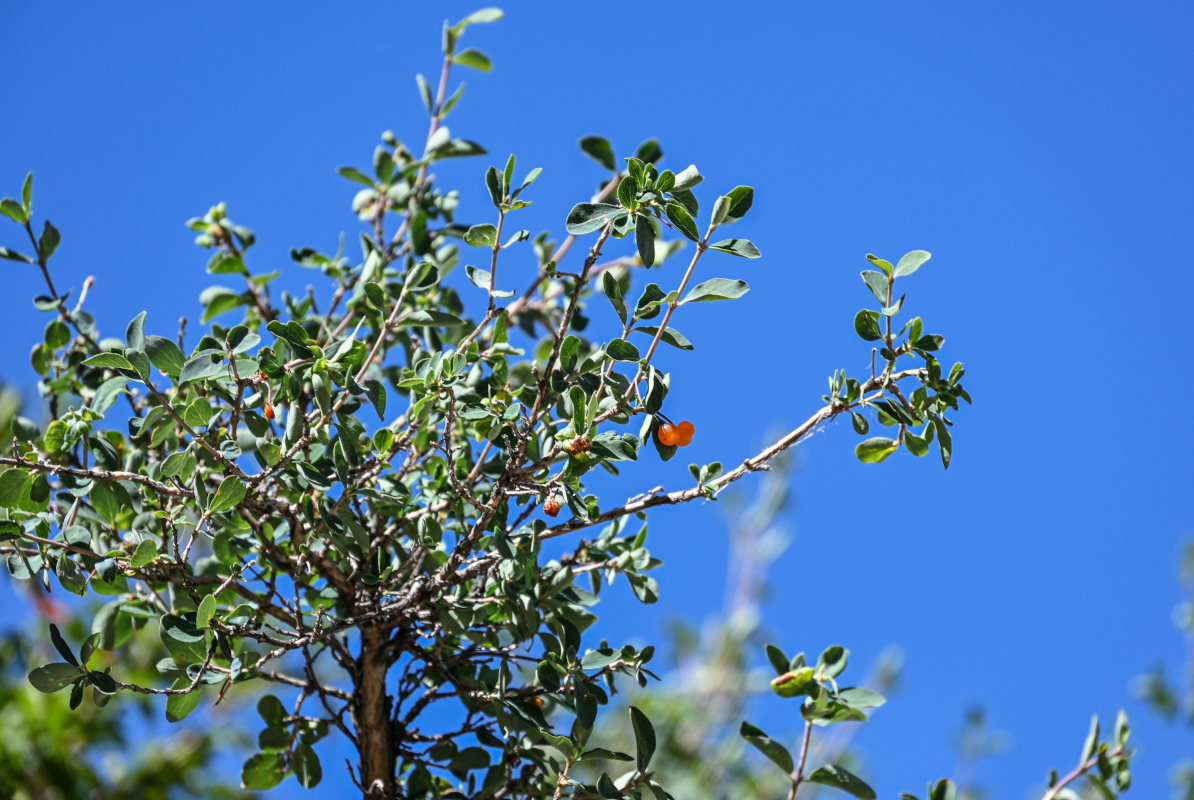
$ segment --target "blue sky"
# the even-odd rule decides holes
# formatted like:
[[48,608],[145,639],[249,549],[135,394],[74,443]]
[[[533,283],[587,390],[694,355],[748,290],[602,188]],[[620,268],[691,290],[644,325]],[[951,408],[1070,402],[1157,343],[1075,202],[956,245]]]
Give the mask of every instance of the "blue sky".
[[[1075,759],[1090,714],[1128,706],[1138,729],[1137,797],[1164,797],[1167,766],[1190,748],[1187,736],[1153,721],[1131,697],[1130,679],[1162,662],[1179,665],[1183,646],[1170,622],[1179,542],[1191,529],[1188,439],[1179,416],[1194,389],[1181,344],[1189,298],[1179,274],[1189,242],[1194,130],[1194,13],[1186,3],[1057,2],[893,3],[517,3],[500,24],[469,29],[466,42],[494,58],[493,74],[458,70],[469,86],[449,121],[454,134],[482,142],[492,154],[439,171],[466,194],[460,217],[485,214],[484,167],[515,151],[521,165],[543,167],[525,227],[558,232],[571,204],[586,199],[601,171],[575,147],[583,134],[608,135],[623,156],[648,135],[661,139],[670,168],[698,164],[709,196],[743,182],[757,189],[753,212],[734,231],[762,248],[763,260],[707,259],[704,276],[746,277],[753,289],[742,301],[686,308],[675,320],[698,350],[667,354],[674,387],[668,406],[697,425],[693,460],[736,462],[813,413],[833,369],[864,374],[870,357],[850,321],[870,296],[857,276],[869,251],[891,259],[919,247],[934,259],[908,282],[908,308],[948,338],[942,360],[964,359],[975,406],[958,413],[952,469],[904,454],[878,467],[857,464],[849,424],[834,425],[802,447],[789,523],[797,540],[778,568],[769,625],[786,649],[815,651],[840,640],[864,663],[893,643],[908,655],[905,687],[859,738],[881,797],[912,790],[954,768],[948,741],[967,706],[980,701],[1013,746],[978,775],[999,797],[1017,797]],[[148,306],[153,333],[172,332],[181,314],[196,319],[206,260],[182,222],[224,199],[233,219],[257,231],[256,269],[282,268],[296,292],[316,276],[289,264],[292,245],[334,251],[340,233],[359,229],[347,206],[355,188],[333,172],[341,164],[366,165],[382,129],[420,143],[427,127],[412,74],[437,74],[440,21],[469,13],[473,4],[301,3],[237,8],[131,4],[6,4],[0,14],[0,50],[5,53],[0,194],[15,195],[27,170],[36,171],[35,211],[64,232],[54,271],[61,288],[97,276],[88,305],[111,334]],[[629,599],[608,603],[606,623],[648,637],[670,616],[696,617],[717,609],[725,550],[721,520],[706,507],[662,510],[652,517],[653,550],[665,560],[662,602],[644,613]],[[8,263],[0,377],[30,386],[27,351],[47,320],[27,302],[41,288],[36,271]],[[685,463],[648,461],[634,469],[628,495],[657,484],[685,486]],[[19,246],[16,227],[1,227],[0,245]],[[755,716],[782,727],[774,707]]]

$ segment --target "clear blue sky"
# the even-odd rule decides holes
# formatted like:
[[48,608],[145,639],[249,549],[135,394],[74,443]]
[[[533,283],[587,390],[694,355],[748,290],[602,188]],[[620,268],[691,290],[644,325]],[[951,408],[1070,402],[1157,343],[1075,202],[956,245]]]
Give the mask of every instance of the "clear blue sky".
[[[893,643],[909,657],[904,688],[860,737],[881,796],[916,790],[955,766],[948,740],[967,705],[981,701],[1013,747],[978,773],[999,797],[1015,798],[1076,757],[1091,712],[1133,711],[1140,749],[1135,797],[1164,797],[1167,766],[1190,747],[1186,736],[1153,721],[1131,697],[1130,679],[1163,661],[1178,665],[1183,647],[1170,622],[1179,541],[1191,530],[1189,436],[1182,414],[1194,390],[1184,345],[1190,296],[1178,274],[1189,248],[1194,177],[1194,11],[1184,2],[1070,2],[1041,3],[508,3],[504,22],[469,30],[466,42],[494,58],[493,74],[459,71],[469,87],[449,122],[454,134],[481,141],[492,155],[440,171],[467,191],[461,217],[485,213],[483,168],[514,150],[524,166],[543,166],[527,228],[560,230],[569,206],[587,197],[600,171],[576,149],[580,135],[603,133],[626,155],[640,139],[658,135],[674,169],[696,162],[711,193],[745,182],[757,188],[753,213],[734,230],[762,247],[763,260],[709,259],[706,275],[744,276],[754,288],[742,301],[693,307],[676,319],[698,350],[667,356],[674,378],[670,407],[696,423],[695,460],[736,462],[815,411],[831,370],[866,371],[870,352],[852,333],[851,317],[869,298],[857,274],[868,251],[891,258],[920,247],[935,257],[910,281],[908,306],[947,337],[944,359],[964,358],[975,406],[958,413],[953,467],[902,455],[879,467],[856,464],[849,424],[834,426],[803,447],[790,523],[798,540],[781,565],[770,611],[775,638],[791,651],[844,642],[863,663]],[[440,20],[473,11],[473,4],[301,3],[214,5],[5,3],[0,11],[0,52],[4,52],[0,194],[15,195],[27,169],[36,171],[35,206],[64,232],[54,271],[63,288],[97,276],[88,304],[111,334],[147,306],[154,332],[171,332],[210,279],[182,221],[225,199],[233,219],[257,230],[256,268],[284,268],[298,291],[315,276],[289,264],[290,246],[334,250],[340,232],[358,230],[337,165],[366,164],[382,129],[420,143],[427,127],[412,74],[438,72]],[[651,635],[664,619],[716,610],[725,546],[719,517],[703,508],[657,511],[652,520],[654,549],[664,560],[662,602],[644,614],[631,600],[608,603],[606,619],[636,635]],[[5,262],[7,298],[0,320],[2,378],[30,386],[27,350],[47,320],[28,303],[40,284],[35,270]],[[685,465],[649,460],[632,472],[638,488],[685,485]],[[329,759],[324,797],[344,774]],[[2,226],[0,244],[19,245],[16,227]]]

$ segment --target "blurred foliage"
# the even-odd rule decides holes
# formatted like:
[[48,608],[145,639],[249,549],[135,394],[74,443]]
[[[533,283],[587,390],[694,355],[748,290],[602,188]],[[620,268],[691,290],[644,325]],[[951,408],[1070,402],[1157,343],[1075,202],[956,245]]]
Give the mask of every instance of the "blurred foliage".
[[[91,613],[73,617],[71,609],[41,589],[40,583],[11,583],[14,591],[26,590],[39,617],[29,630],[11,629],[0,634],[0,797],[13,800],[156,800],[168,798],[206,798],[210,800],[234,800],[253,796],[224,782],[215,770],[216,749],[233,735],[222,728],[194,725],[169,736],[146,736],[158,725],[155,699],[136,694],[120,715],[88,703],[72,712],[62,698],[35,690],[26,677],[31,668],[54,657],[44,621],[55,621],[71,639],[86,638],[83,618],[90,619]],[[129,669],[140,669],[139,680],[150,680],[155,671],[147,665],[155,646],[151,636],[133,635],[129,643]],[[8,388],[0,388],[0,440],[11,439],[12,423],[22,408],[20,395]]]
[[[0,636],[0,797],[16,800],[163,800],[167,798],[206,798],[210,800],[231,800],[253,796],[222,780],[215,765],[219,747],[231,743],[231,733],[222,727],[194,724],[171,735],[164,735],[157,720],[159,700],[139,695],[125,702],[124,713],[114,713],[87,702],[72,712],[62,697],[36,691],[26,677],[31,667],[53,658],[50,643],[44,633],[12,629]],[[60,622],[67,636],[83,637],[83,623],[64,606],[37,590],[36,608]],[[153,651],[152,636],[136,635],[129,640],[129,668],[143,671],[143,679],[151,678],[152,667],[134,667]],[[46,630],[40,619],[35,631]]]
[[[792,462],[785,458],[775,462],[748,503],[740,492],[724,499],[730,549],[722,610],[697,625],[681,619],[671,621],[667,647],[670,669],[659,687],[628,693],[625,702],[641,709],[654,722],[658,741],[652,763],[659,772],[671,776],[670,791],[677,797],[716,800],[772,800],[786,796],[791,782],[759,757],[739,733],[739,723],[755,698],[771,696],[772,669],[758,660],[765,638],[762,609],[772,589],[771,571],[791,540],[780,519],[791,503]],[[857,726],[840,726],[810,746],[809,761],[816,763],[838,763],[857,770],[863,760],[858,752],[849,748]],[[895,648],[882,653],[863,684],[879,693],[892,689],[898,681],[904,658]],[[634,742],[615,715],[595,737],[615,750],[634,751]],[[775,733],[776,739],[798,743],[803,725],[796,717],[792,729]],[[823,787],[806,783],[800,797],[814,797],[824,793]],[[578,766],[587,768],[594,779],[601,771],[593,761]]]
[[[1173,611],[1173,621],[1185,640],[1187,657],[1181,678],[1172,679],[1168,676],[1164,665],[1159,665],[1149,674],[1136,678],[1135,695],[1166,722],[1194,733],[1194,540],[1185,543],[1179,561],[1178,575],[1183,597]],[[1170,774],[1176,800],[1194,800],[1194,759],[1185,759],[1172,766]]]

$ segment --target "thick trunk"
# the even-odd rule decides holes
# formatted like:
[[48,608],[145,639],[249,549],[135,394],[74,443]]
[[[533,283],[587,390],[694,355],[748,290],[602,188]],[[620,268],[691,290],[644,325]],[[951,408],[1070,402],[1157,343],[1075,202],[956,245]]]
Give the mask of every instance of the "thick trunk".
[[365,792],[364,796],[370,800],[391,800],[396,796],[394,783],[396,764],[390,717],[391,701],[387,694],[386,679],[388,670],[387,649],[389,630],[384,627],[364,627],[362,631],[361,651],[357,663],[357,672],[353,706],[352,710],[360,759],[359,770]]

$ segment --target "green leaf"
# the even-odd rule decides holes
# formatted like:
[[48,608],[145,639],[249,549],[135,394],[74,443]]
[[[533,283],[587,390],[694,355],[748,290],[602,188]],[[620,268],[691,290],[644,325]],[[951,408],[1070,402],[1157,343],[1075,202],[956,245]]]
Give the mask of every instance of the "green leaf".
[[495,23],[506,15],[497,7],[491,6],[469,14],[469,16],[457,22],[455,26],[462,30],[465,25],[474,25],[480,23]]
[[[434,103],[431,89],[425,77],[421,74],[416,74],[415,78],[419,91],[421,97],[428,113],[433,113],[434,109]],[[373,186],[372,181],[369,181],[366,185]],[[353,168],[341,168],[342,170],[347,169],[351,170]],[[362,176],[368,180],[367,176]],[[356,180],[356,178],[351,179]]]
[[322,778],[322,770],[320,761],[315,751],[308,744],[300,743],[295,748],[291,756],[291,767],[302,787],[306,789],[312,788],[319,784]]
[[391,447],[395,438],[393,430],[389,428],[380,428],[373,434],[372,441],[374,449],[381,453],[388,451]]
[[236,476],[227,476],[222,481],[219,487],[211,499],[207,511],[209,515],[233,508],[243,500],[247,493],[246,487]]
[[930,334],[921,337],[912,342],[914,348],[930,352],[940,350],[945,341],[943,336],[935,334]]
[[899,277],[912,274],[931,258],[931,254],[923,250],[914,250],[904,255],[897,264],[894,271],[894,276]]
[[24,181],[22,187],[22,206],[27,216],[32,216],[32,200],[33,178],[33,172],[29,172]]
[[212,286],[200,293],[200,301],[204,308],[204,312],[201,318],[201,322],[205,323],[222,314],[246,304],[251,296],[248,292],[237,292],[222,286]]
[[679,202],[671,201],[666,204],[665,211],[668,218],[679,231],[687,238],[695,242],[700,240],[699,230],[693,218],[685,207]]
[[938,443],[944,469],[948,469],[952,456],[952,437],[944,420],[938,416],[933,416],[932,421],[937,434]]
[[489,23],[497,21],[504,17],[504,13],[500,8],[494,7],[487,7],[474,12],[469,15],[462,20],[455,26],[458,32],[463,30],[468,24]]
[[101,633],[96,632],[89,635],[82,645],[80,653],[80,660],[84,668],[88,664],[96,651],[100,648],[100,644],[103,637]]
[[284,754],[280,753],[258,753],[249,758],[243,766],[241,777],[242,785],[245,789],[256,790],[264,790],[272,788],[280,783],[286,774],[286,768]]
[[699,204],[695,196],[691,191],[685,190],[674,190],[670,193],[675,200],[679,201],[694,218],[699,214]]
[[616,172],[618,171],[615,153],[610,142],[605,138],[598,136],[584,136],[579,142],[581,150],[607,169]]
[[893,274],[894,268],[891,263],[872,254],[868,253],[866,256],[867,260],[881,269],[884,273],[889,276]]
[[385,422],[385,412],[387,401],[387,395],[385,387],[383,383],[375,379],[368,379],[363,384],[367,398],[374,407],[381,421]]
[[146,566],[154,561],[159,555],[159,547],[157,543],[151,539],[146,538],[138,544],[129,561],[130,566],[135,569],[139,569]]
[[74,666],[79,666],[79,663],[74,654],[65,640],[62,636],[56,624],[50,623],[49,628],[50,636],[52,644],[65,661]]
[[954,800],[955,796],[955,784],[948,779],[942,779],[932,788],[928,796],[928,800]]
[[624,794],[618,789],[616,785],[607,773],[602,773],[597,782],[596,787],[598,794],[605,800],[622,800]]
[[97,482],[92,485],[90,497],[93,506],[103,519],[109,523],[114,523],[122,510],[131,506],[132,502],[127,490],[120,483]]
[[663,156],[663,152],[657,139],[651,138],[642,142],[636,150],[634,157],[648,164],[653,164],[659,161]]
[[834,787],[863,800],[874,800],[877,796],[873,789],[867,784],[844,768],[836,765],[825,765],[813,771],[806,779],[811,782]]
[[245,263],[240,258],[225,250],[221,250],[210,258],[207,263],[207,273],[213,275],[243,275],[249,271],[245,267]]
[[1094,754],[1099,742],[1100,734],[1100,725],[1098,715],[1093,715],[1087,737],[1084,743],[1081,756],[1079,761],[1079,765],[1085,765]]
[[849,651],[840,645],[835,645],[827,648],[820,654],[816,667],[828,677],[835,678],[843,672],[848,662]]
[[[604,748],[597,747],[585,751],[577,760],[579,762],[592,759],[598,760],[628,762],[635,761],[635,757],[625,753]],[[566,742],[571,741],[565,737],[555,737]],[[563,752],[570,752],[566,750]]]
[[778,676],[782,676],[789,671],[789,660],[779,647],[771,644],[766,644],[765,650],[768,660]]
[[610,301],[624,326],[627,321],[627,310],[620,285],[610,272],[603,272],[602,279],[602,286],[604,293]]
[[655,263],[655,233],[649,216],[645,214],[640,214],[636,216],[635,235],[637,251],[644,267],[649,268]]
[[226,373],[227,369],[223,359],[223,355],[219,350],[207,349],[198,352],[185,362],[178,375],[177,380],[180,385],[196,380],[205,379]]
[[728,239],[708,245],[711,249],[749,259],[753,259],[761,257],[761,253],[757,247],[751,242],[745,239]]
[[393,158],[393,153],[384,146],[378,145],[375,149],[373,159],[373,163],[374,171],[381,183],[385,185],[389,184],[393,176],[395,165]]
[[[694,349],[694,345],[680,333],[674,329],[668,327],[664,332],[660,340],[679,349],[689,351]],[[640,331],[654,337],[658,332],[658,326],[640,326],[634,329]]]
[[478,50],[470,48],[456,54],[452,59],[454,63],[473,68],[485,72],[491,71],[492,67],[492,63],[488,56]]
[[721,225],[724,221],[730,209],[731,203],[731,199],[727,196],[720,196],[715,202],[711,220],[713,225]]
[[689,166],[675,175],[672,193],[690,190],[697,185],[702,182],[703,178],[694,164]]
[[887,437],[872,437],[860,443],[856,448],[856,455],[861,462],[868,463],[880,463],[897,450],[898,446],[897,442]]
[[337,169],[337,172],[342,176],[350,180],[371,188],[376,188],[376,184],[374,180],[364,173],[353,167],[344,166]]
[[29,218],[22,205],[12,198],[6,198],[0,199],[0,212],[14,221],[21,224],[25,223]]
[[772,761],[786,774],[791,774],[795,767],[793,759],[789,751],[782,745],[772,739],[760,729],[744,721],[740,727],[740,735],[748,742],[758,749]]
[[[466,273],[471,282],[479,288],[489,291],[491,280],[491,273],[487,270],[482,269],[468,264],[466,267]],[[495,289],[493,292],[494,296],[500,298],[507,298],[513,296],[514,292],[510,290],[499,290]]]
[[917,457],[922,457],[928,454],[930,448],[933,428],[929,425],[926,429],[926,435],[917,435],[908,430],[905,434],[904,441],[905,445],[910,452]]
[[128,324],[126,331],[126,343],[128,348],[139,351],[145,351],[147,343],[144,331],[145,320],[147,312],[143,311]]
[[87,674],[90,683],[96,691],[104,695],[114,695],[118,690],[115,680],[107,673],[93,670]]
[[95,355],[81,362],[87,366],[106,368],[133,370],[133,365],[123,356],[116,353],[108,352]]
[[865,270],[860,273],[864,281],[873,294],[878,300],[881,305],[887,306],[888,302],[889,280],[886,276],[879,272],[871,270]]
[[384,311],[388,308],[385,292],[379,284],[370,281],[364,283],[363,290],[364,294],[371,305],[375,308]]
[[882,333],[878,321],[880,316],[879,312],[863,309],[858,312],[854,320],[854,326],[856,331],[861,338],[867,341],[874,341],[882,339]]
[[463,320],[451,314],[433,309],[418,309],[405,314],[400,319],[398,323],[401,326],[413,326],[450,327],[461,326],[465,324]]
[[885,704],[886,698],[878,693],[861,687],[852,687],[841,690],[837,695],[838,700],[851,708],[859,709],[876,708]]
[[281,726],[285,717],[287,716],[287,710],[280,700],[275,695],[267,694],[260,698],[256,706],[257,711],[266,724],[272,727]]
[[216,611],[216,602],[214,594],[209,594],[204,596],[200,603],[196,612],[196,627],[202,629],[210,627],[210,623]]
[[53,693],[73,684],[87,673],[79,667],[71,664],[61,663],[52,663],[33,669],[28,676],[29,683],[39,691],[45,693]]
[[[201,686],[186,694],[172,694],[167,696],[166,709],[166,719],[171,723],[181,721],[192,713],[198,706],[202,698],[202,691]],[[191,679],[183,676],[176,679],[172,688],[179,689],[188,687],[191,683]]]
[[605,347],[605,351],[610,358],[616,361],[621,361],[636,362],[640,360],[641,356],[637,347],[631,343],[621,338],[615,338]]
[[737,186],[726,195],[730,200],[730,205],[722,224],[731,224],[743,218],[750,209],[753,203],[753,188],[748,186]]
[[464,237],[467,244],[480,247],[493,247],[497,242],[497,228],[491,224],[481,224],[472,226],[467,230]]
[[25,471],[17,468],[9,468],[0,473],[0,508],[12,509],[19,508],[25,494],[28,475]]
[[522,193],[525,189],[535,181],[542,172],[542,168],[536,167],[528,173],[520,187],[512,193],[512,197],[516,197]]
[[186,619],[172,614],[161,616],[159,636],[176,662],[181,665],[200,664],[205,660],[207,653],[206,634]]
[[36,259],[5,247],[0,247],[0,258],[32,264],[36,263]]
[[636,707],[631,706],[629,710],[636,743],[636,766],[640,772],[645,773],[656,748],[656,735],[652,724],[644,713]]
[[500,208],[503,202],[506,191],[503,178],[503,173],[493,166],[487,168],[486,177],[486,185],[495,208]]
[[1127,715],[1123,709],[1120,709],[1117,714],[1114,734],[1116,743],[1122,746],[1126,746],[1130,735],[1130,727]]
[[616,191],[616,195],[621,206],[626,209],[631,210],[637,209],[639,205],[638,199],[639,183],[634,175],[628,175],[619,182]]
[[571,373],[575,365],[576,358],[578,354],[581,342],[580,338],[571,334],[566,336],[561,345],[559,356],[559,363],[561,371],[566,374]]
[[61,239],[60,232],[47,220],[44,224],[43,231],[39,239],[39,246],[41,253],[43,259],[49,259],[59,246]]
[[583,235],[600,229],[626,212],[621,206],[602,203],[578,203],[569,214],[566,221],[566,230],[572,235]]
[[680,304],[733,299],[740,297],[749,291],[749,286],[745,281],[738,279],[714,278],[699,284],[689,291]]

